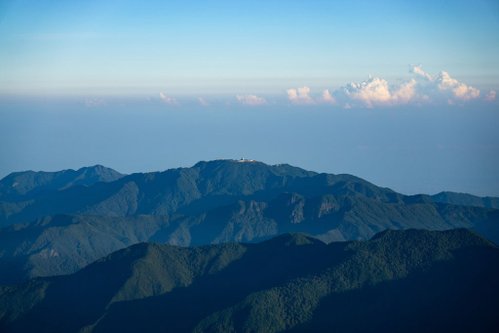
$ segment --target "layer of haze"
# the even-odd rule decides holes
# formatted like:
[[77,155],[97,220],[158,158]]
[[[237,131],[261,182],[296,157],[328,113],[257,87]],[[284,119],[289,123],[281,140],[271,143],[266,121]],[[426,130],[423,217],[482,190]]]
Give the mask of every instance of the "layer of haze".
[[199,106],[171,108],[157,101],[127,100],[89,108],[82,103],[67,99],[63,103],[50,100],[17,101],[3,102],[0,126],[2,137],[0,144],[0,177],[12,171],[31,169],[52,171],[98,164],[103,164],[125,173],[164,170],[170,168],[193,165],[196,161],[223,158],[251,158],[271,164],[284,162],[320,172],[349,173],[405,193],[433,193],[443,190],[450,190],[485,195],[499,195],[499,132],[497,128],[499,113],[491,107],[478,110],[463,107],[371,109],[345,110],[326,107],[266,106],[258,108],[238,106],[204,107]]

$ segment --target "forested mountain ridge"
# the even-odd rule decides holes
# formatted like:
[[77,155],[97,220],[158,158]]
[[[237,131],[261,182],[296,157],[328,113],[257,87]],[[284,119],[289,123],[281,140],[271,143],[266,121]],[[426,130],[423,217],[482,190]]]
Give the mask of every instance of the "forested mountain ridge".
[[[454,196],[436,198],[428,195],[406,196],[350,175],[321,174],[283,164],[270,166],[260,162],[241,160],[217,160],[198,163],[190,168],[171,169],[163,172],[139,173],[125,176],[101,167],[94,167],[94,173],[83,168],[78,171],[78,185],[74,180],[61,182],[59,177],[51,176],[53,181],[45,180],[40,190],[30,181],[20,187],[27,189],[24,194],[0,194],[0,220],[4,227],[0,229],[0,268],[4,273],[0,278],[2,284],[19,282],[32,277],[71,273],[112,252],[139,242],[155,242],[185,246],[232,242],[257,242],[285,233],[305,233],[327,242],[335,241],[368,239],[384,229],[405,229],[412,228],[434,230],[468,228],[495,242],[499,242],[499,209],[452,204]],[[111,175],[106,181],[96,181],[95,173]],[[24,178],[11,175],[0,181],[5,186],[14,179]]]
[[250,331],[265,332],[314,330],[350,332],[403,331],[415,332],[420,331],[493,332],[498,325],[499,293],[496,282],[499,277],[499,251],[495,245],[463,228],[444,232],[416,230],[382,232],[369,241],[340,242],[327,244],[301,234],[286,234],[258,244],[225,244],[185,248],[168,245],[138,244],[116,252],[72,275],[32,280],[21,285],[0,288],[0,329],[5,332],[135,332],[158,332],[172,330],[180,332]]

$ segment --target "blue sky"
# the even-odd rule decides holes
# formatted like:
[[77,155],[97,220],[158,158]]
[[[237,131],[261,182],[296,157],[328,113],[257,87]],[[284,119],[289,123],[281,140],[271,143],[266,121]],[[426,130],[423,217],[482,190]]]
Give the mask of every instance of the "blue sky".
[[17,170],[57,170],[95,164],[104,164],[126,173],[189,166],[200,160],[247,157],[271,163],[286,162],[317,171],[353,174],[406,193],[432,193],[449,190],[499,196],[499,103],[495,95],[499,88],[499,3],[495,1],[274,1],[110,1],[2,0],[0,6],[0,177]]
[[47,0],[15,1],[3,0],[0,7],[0,92],[31,94],[155,94],[164,90],[173,95],[236,94],[279,94],[291,87],[307,86],[313,89],[337,88],[351,81],[361,81],[372,75],[393,81],[409,77],[409,65],[422,64],[428,72],[435,73],[444,70],[468,84],[483,89],[497,89],[499,84],[499,4],[495,1],[268,1],[95,1],[59,1]]

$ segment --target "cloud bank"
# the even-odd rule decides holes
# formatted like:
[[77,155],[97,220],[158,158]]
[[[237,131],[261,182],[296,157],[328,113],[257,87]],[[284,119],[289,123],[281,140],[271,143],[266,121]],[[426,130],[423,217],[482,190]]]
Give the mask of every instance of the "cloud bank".
[[[325,89],[320,92],[313,93],[310,87],[306,86],[295,88],[290,88],[286,90],[287,101],[293,105],[310,106],[328,105],[340,108],[373,108],[406,105],[461,105],[474,101],[485,103],[496,101],[496,90],[482,92],[476,88],[461,81],[444,71],[434,74],[426,72],[420,64],[411,67],[410,72],[413,76],[402,81],[392,82],[380,77],[370,77],[363,81],[349,83],[336,89]],[[260,106],[269,104],[268,99],[252,94],[242,94],[234,96],[238,103],[245,106]],[[174,106],[180,105],[176,98],[160,92],[159,97],[164,104]],[[198,106],[207,107],[213,104],[202,97],[197,97],[193,100]],[[90,101],[86,105],[90,107],[97,103]],[[270,101],[273,105],[282,101]],[[226,105],[232,104],[226,101]]]
[[417,105],[435,103],[457,104],[475,100],[493,101],[496,97],[496,91],[490,91],[480,100],[481,94],[478,89],[464,83],[451,76],[448,72],[442,71],[436,75],[432,75],[423,70],[421,65],[411,67],[411,72],[414,77],[401,83],[391,84],[385,79],[377,77],[370,77],[364,81],[350,83],[331,92],[328,88],[322,92],[321,97],[313,98],[309,87],[297,88],[291,88],[286,91],[289,102],[296,104],[331,104],[346,108],[357,107],[365,107],[370,108],[374,107],[413,104]]

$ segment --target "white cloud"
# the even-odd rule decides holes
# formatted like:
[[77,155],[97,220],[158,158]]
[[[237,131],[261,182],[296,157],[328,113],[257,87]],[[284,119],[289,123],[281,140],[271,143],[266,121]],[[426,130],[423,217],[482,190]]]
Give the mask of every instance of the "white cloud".
[[327,89],[323,91],[321,100],[323,103],[336,104],[336,100],[335,99],[332,95],[328,89]]
[[480,94],[479,90],[473,87],[467,85],[453,78],[446,72],[442,70],[434,81],[438,85],[438,89],[443,92],[450,92],[453,96],[459,100],[465,101],[478,98]]
[[412,79],[402,84],[397,88],[399,89],[394,90],[392,94],[392,103],[408,103],[413,100],[415,99],[416,93],[417,83],[415,79]]
[[423,70],[421,65],[412,67],[412,72],[425,79],[426,79],[426,82],[420,82],[419,85],[420,91],[425,93],[430,98],[437,99],[445,99],[450,103],[457,101],[466,101],[478,98],[481,92],[477,89],[464,83],[459,81],[451,76],[448,72],[442,71],[436,76],[433,76]]
[[485,100],[488,101],[494,101],[496,98],[496,91],[492,90],[485,96]]
[[430,81],[434,80],[433,79],[433,77],[428,73],[423,70],[421,65],[416,65],[411,67],[411,72],[420,76]]
[[[465,102],[478,99],[481,95],[479,90],[460,81],[454,78],[448,73],[443,71],[434,76],[424,71],[422,66],[413,66],[410,71],[415,74],[415,77],[398,84],[391,84],[385,79],[374,77],[364,81],[351,83],[330,93],[336,102],[346,108],[359,107],[369,107],[392,105],[398,105],[412,103],[418,104],[437,103],[450,103]],[[490,101],[495,100],[495,92],[491,91],[484,99]]]
[[304,87],[298,88],[292,88],[287,90],[288,100],[293,103],[296,104],[313,104],[314,100],[310,97],[310,88],[305,86]]
[[416,90],[417,82],[413,79],[395,86],[390,85],[387,80],[375,77],[374,78],[370,77],[369,79],[358,83],[353,82],[333,92],[333,95],[336,101],[345,108],[360,107],[368,107],[370,108],[376,106],[405,104],[414,100],[416,96]]
[[257,95],[237,95],[236,98],[238,102],[244,105],[253,106],[258,106],[267,104],[267,102],[264,98],[256,96]]
[[159,95],[160,98],[165,104],[170,105],[175,105],[175,106],[179,104],[176,99],[172,97],[167,95],[163,92],[160,92]]
[[352,82],[343,88],[343,91],[347,98],[349,98],[355,101],[359,101],[369,107],[371,107],[375,104],[384,104],[390,102],[391,98],[391,95],[387,80],[379,78],[369,78],[368,80],[357,83]]

